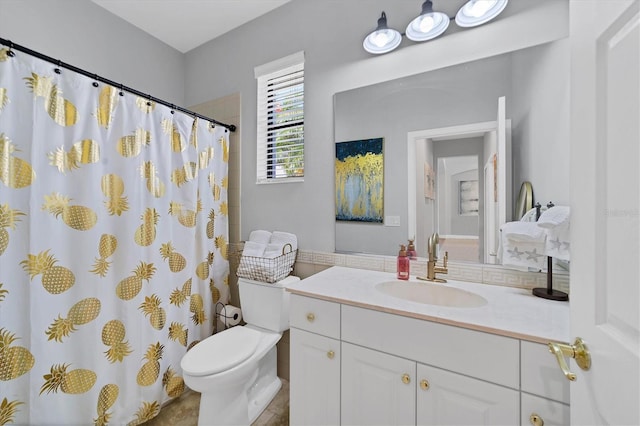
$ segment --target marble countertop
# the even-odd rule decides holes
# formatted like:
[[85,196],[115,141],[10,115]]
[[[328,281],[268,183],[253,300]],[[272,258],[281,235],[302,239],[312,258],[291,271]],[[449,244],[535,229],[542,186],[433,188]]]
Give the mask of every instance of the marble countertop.
[[[313,297],[334,302],[372,309],[389,313],[442,323],[545,344],[550,341],[566,342],[570,340],[569,320],[570,316],[569,303],[543,299],[532,295],[530,290],[515,288],[450,280],[443,284],[429,284],[453,287],[471,292],[481,296],[488,301],[484,306],[469,308],[461,308],[431,305],[410,301],[382,293],[374,287],[379,283],[397,279],[393,273],[367,270],[335,266],[288,286],[288,291],[294,294]],[[415,276],[411,276],[411,281],[425,282],[416,280]]]

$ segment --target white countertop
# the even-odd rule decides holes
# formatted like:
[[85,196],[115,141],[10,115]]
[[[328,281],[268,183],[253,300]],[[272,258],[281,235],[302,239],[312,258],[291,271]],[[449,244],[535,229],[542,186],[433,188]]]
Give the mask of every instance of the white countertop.
[[[375,289],[376,284],[397,279],[394,273],[367,270],[335,266],[289,286],[288,291],[292,293],[360,307],[482,331],[542,343],[551,341],[568,342],[570,338],[569,321],[570,316],[569,303],[543,299],[532,295],[531,290],[450,280],[446,283],[434,285],[450,286],[472,292],[485,298],[488,302],[484,306],[472,308],[458,308],[423,304],[387,295]],[[417,281],[413,275],[410,281]]]

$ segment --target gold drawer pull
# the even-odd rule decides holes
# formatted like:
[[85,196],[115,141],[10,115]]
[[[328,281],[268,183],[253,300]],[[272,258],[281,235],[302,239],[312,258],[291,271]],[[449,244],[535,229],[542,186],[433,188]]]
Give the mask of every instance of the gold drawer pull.
[[571,381],[575,381],[577,377],[575,374],[570,371],[567,363],[564,358],[565,355],[575,359],[578,366],[585,371],[589,370],[591,365],[591,358],[588,350],[582,339],[577,337],[573,345],[552,342],[548,343],[549,351],[554,354],[561,369],[566,378]]
[[536,426],[544,426],[544,421],[538,414],[534,413],[532,413],[529,418],[531,425]]
[[409,384],[411,380],[409,375],[405,373],[405,374],[402,375],[402,382],[405,384]]
[[333,350],[329,350],[327,353],[327,357],[330,359],[333,359],[335,355],[335,352]]
[[424,379],[420,381],[420,386],[422,390],[428,390],[430,385],[429,386],[429,382],[425,379]]
[[315,319],[315,315],[312,313],[308,313],[306,317],[309,322],[313,322]]

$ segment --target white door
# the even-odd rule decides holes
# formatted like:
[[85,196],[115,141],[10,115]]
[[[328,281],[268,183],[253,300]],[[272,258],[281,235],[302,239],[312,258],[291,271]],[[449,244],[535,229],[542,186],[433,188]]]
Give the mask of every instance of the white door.
[[503,96],[498,98],[497,123],[496,131],[497,153],[497,187],[498,193],[497,195],[499,208],[497,217],[498,221],[498,229],[503,224],[511,220],[512,210],[510,202],[511,184],[511,149],[507,134],[506,103],[506,98]]
[[497,177],[495,167],[497,159],[497,155],[491,155],[484,167],[484,258],[484,263],[492,264],[496,264],[498,260],[497,258],[498,244],[499,239],[497,223],[497,193],[494,182]]
[[416,362],[343,342],[342,347],[341,421],[342,425],[383,425],[387,426],[398,425],[406,426],[415,424],[415,388]]
[[640,296],[640,151],[639,147],[640,97],[640,2],[636,0],[572,0],[570,4],[571,72],[571,321],[572,337],[582,337],[592,357],[591,370],[583,371],[571,360],[569,366],[578,378],[571,385],[571,422],[575,425],[603,424],[618,425],[640,425],[640,318],[639,314]]

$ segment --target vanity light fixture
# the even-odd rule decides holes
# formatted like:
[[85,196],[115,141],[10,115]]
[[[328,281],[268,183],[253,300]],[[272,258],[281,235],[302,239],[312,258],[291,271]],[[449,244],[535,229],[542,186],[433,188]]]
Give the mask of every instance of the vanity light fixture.
[[461,27],[473,27],[481,25],[495,18],[503,11],[509,0],[469,0],[466,4],[461,7],[457,13],[455,19],[457,25]]
[[[386,15],[384,11],[379,19],[377,28],[364,39],[363,46],[366,51],[373,54],[380,54],[387,53],[397,48],[401,42],[402,35],[413,41],[420,42],[433,39],[444,33],[453,19],[448,17],[445,13],[433,11],[433,0],[424,0],[421,14],[410,22],[406,28],[405,34],[401,34],[396,30],[388,28]],[[458,26],[465,28],[478,26],[487,23],[499,15],[506,7],[508,0],[468,0],[458,11],[455,17],[455,21]]]
[[384,10],[378,20],[378,27],[366,37],[363,43],[363,46],[366,51],[373,54],[381,54],[389,52],[397,48],[401,41],[402,37],[398,31],[394,29],[388,28],[386,15]]
[[426,0],[422,5],[422,11],[421,15],[412,20],[407,27],[405,33],[407,38],[413,41],[419,42],[429,40],[439,36],[449,27],[450,19],[445,13],[433,11],[433,4],[431,0]]

